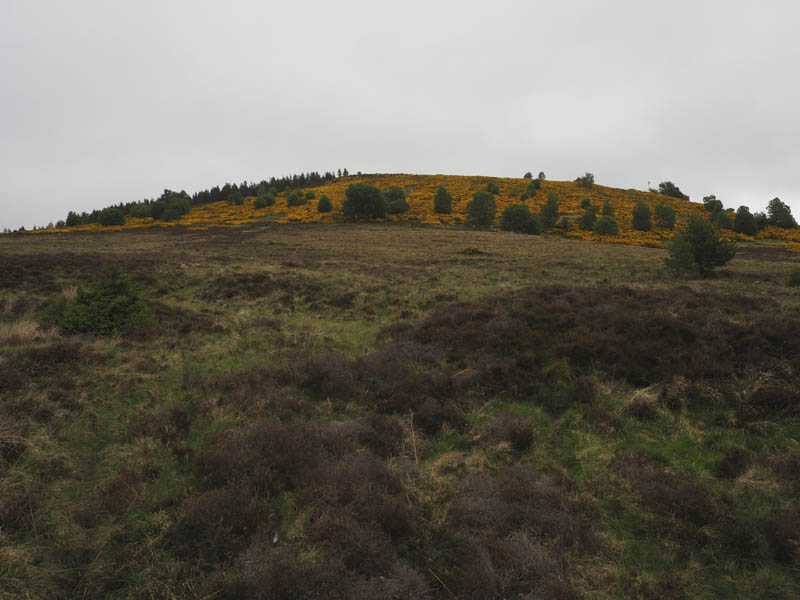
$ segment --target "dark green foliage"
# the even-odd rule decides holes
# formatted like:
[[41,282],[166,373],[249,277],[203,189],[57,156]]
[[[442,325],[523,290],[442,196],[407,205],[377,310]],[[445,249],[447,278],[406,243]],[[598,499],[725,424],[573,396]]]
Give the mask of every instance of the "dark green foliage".
[[69,211],[67,217],[65,221],[67,227],[71,227],[76,226],[80,224],[80,216],[73,211]]
[[227,198],[228,204],[233,205],[242,205],[244,200],[242,193],[237,189],[230,192]]
[[668,247],[669,257],[665,259],[667,266],[677,272],[690,273],[696,272],[704,277],[710,276],[716,267],[723,266],[733,258],[736,252],[736,243],[722,240],[717,229],[711,222],[693,215],[690,219],[686,230],[677,234]]
[[287,194],[287,206],[300,206],[306,204],[309,200],[304,192],[300,190],[296,190]]
[[651,211],[648,205],[643,202],[638,202],[633,209],[632,228],[635,230],[644,231],[648,231],[652,228],[651,219]]
[[755,218],[747,206],[740,206],[736,213],[734,221],[734,231],[740,233],[751,236],[757,235],[758,231],[758,226]]
[[760,211],[753,214],[754,218],[756,222],[756,225],[759,231],[763,229],[769,225],[768,217],[765,212]]
[[545,180],[546,177],[544,172],[542,171],[540,171],[537,177],[537,178],[540,182]]
[[523,178],[528,179],[532,179],[533,177],[532,172],[529,171],[524,174]]
[[604,235],[615,236],[619,235],[619,226],[614,216],[604,215],[595,222],[592,228],[593,233],[599,235]]
[[491,194],[496,195],[500,193],[499,185],[495,182],[488,182],[486,186],[486,191]]
[[788,229],[797,227],[797,223],[791,213],[791,208],[786,204],[776,197],[769,202],[767,209],[767,216],[768,224],[775,227],[784,228]]
[[668,196],[683,199],[688,201],[690,199],[688,195],[683,194],[680,190],[679,187],[670,181],[660,182],[658,189],[651,189],[650,191],[662,194]]
[[496,207],[494,197],[491,193],[482,191],[474,194],[473,198],[467,205],[468,224],[474,227],[482,227],[486,228],[491,227],[495,219]]
[[125,224],[125,217],[121,210],[117,208],[110,207],[102,210],[98,219],[98,223],[103,226],[121,226]]
[[713,221],[714,225],[719,229],[733,230],[733,223],[730,217],[726,211],[722,210],[714,215]]
[[317,206],[317,210],[321,213],[326,213],[331,211],[333,207],[332,208],[332,203],[330,199],[324,194],[319,200]]
[[663,203],[659,203],[655,207],[653,214],[654,219],[657,227],[671,230],[674,229],[676,217],[676,211],[671,207]]
[[795,268],[791,273],[789,278],[786,283],[786,287],[800,287],[800,268]]
[[558,221],[559,215],[559,207],[556,195],[551,192],[548,197],[540,212],[540,218],[543,230],[549,229],[555,226]]
[[526,200],[534,196],[541,187],[541,179],[533,179],[527,184],[526,188],[521,197],[522,200]]
[[315,194],[314,192],[309,190],[305,193],[305,197],[307,201],[315,198]]
[[613,217],[615,216],[615,212],[612,206],[609,201],[610,200],[606,200],[603,205],[602,210],[602,215],[605,216]]
[[260,191],[254,203],[254,208],[261,209],[274,205],[276,201],[275,195],[269,192],[265,191]]
[[591,206],[591,202],[588,198],[584,198],[581,202],[581,208],[585,209],[584,210],[590,207]]
[[148,218],[152,217],[152,206],[148,203],[139,203],[132,206],[129,215],[134,218]]
[[410,206],[406,199],[406,195],[404,190],[396,186],[394,186],[383,192],[386,209],[387,214],[400,214],[410,211]]
[[342,208],[344,216],[349,219],[366,219],[383,218],[386,214],[386,208],[384,199],[382,193],[377,187],[365,183],[351,184],[346,191],[346,197]]
[[592,173],[586,172],[585,175],[577,177],[574,181],[584,188],[591,188],[594,184],[594,176]]
[[586,207],[585,213],[581,217],[580,221],[581,225],[581,228],[588,231],[592,231],[595,223],[597,219],[598,207],[594,206],[590,204],[590,205]]
[[440,186],[434,199],[434,212],[437,214],[450,214],[452,211],[452,197],[444,186]]
[[45,309],[41,317],[42,326],[52,327],[56,326],[67,334],[93,332],[108,335],[134,327],[146,327],[154,324],[154,318],[149,309],[139,297],[136,287],[127,272],[120,265],[113,265],[106,270],[93,284],[89,291],[79,290],[75,302],[69,302],[63,297],[57,298]]
[[521,204],[515,204],[506,208],[502,214],[500,226],[502,230],[537,235],[541,233],[541,225],[537,216],[531,213],[527,205]]
[[703,201],[704,205],[709,214],[709,219],[715,222],[718,214],[724,211],[724,207],[722,202],[717,199],[715,195],[704,196]]
[[570,227],[570,219],[563,215],[559,221],[559,228],[564,232],[565,232],[569,231]]

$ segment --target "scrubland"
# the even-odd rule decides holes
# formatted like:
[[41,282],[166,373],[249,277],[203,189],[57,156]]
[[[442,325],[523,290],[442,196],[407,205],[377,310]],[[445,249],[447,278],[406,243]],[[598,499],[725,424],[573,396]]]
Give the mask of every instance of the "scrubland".
[[[748,244],[711,280],[675,280],[663,267],[664,249],[388,222],[369,224],[264,224],[248,228],[193,231],[186,227],[0,237],[0,598],[795,598],[800,596],[800,295],[785,282],[800,265],[800,255],[779,246]],[[66,335],[39,325],[41,310],[57,296],[70,300],[113,263],[131,274],[156,323],[109,336]]]

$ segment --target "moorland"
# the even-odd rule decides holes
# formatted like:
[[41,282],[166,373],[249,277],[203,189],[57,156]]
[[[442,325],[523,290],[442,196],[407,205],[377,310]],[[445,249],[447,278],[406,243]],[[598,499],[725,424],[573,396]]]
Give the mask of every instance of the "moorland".
[[[169,227],[0,236],[0,598],[796,598],[800,593],[800,402],[800,294],[786,283],[800,265],[800,254],[763,239],[740,244],[736,257],[709,279],[677,278],[664,267],[664,248],[411,223],[279,223],[263,220],[230,228]],[[108,335],[73,333],[45,325],[47,306],[74,303],[115,270],[125,274],[124,285],[146,305],[150,318]]]

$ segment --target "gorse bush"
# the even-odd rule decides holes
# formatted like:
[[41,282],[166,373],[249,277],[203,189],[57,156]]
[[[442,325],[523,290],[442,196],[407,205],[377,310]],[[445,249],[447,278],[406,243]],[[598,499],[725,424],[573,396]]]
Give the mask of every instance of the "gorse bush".
[[48,327],[59,327],[64,333],[78,333],[93,332],[109,335],[135,327],[147,327],[153,325],[155,321],[151,312],[140,298],[133,282],[128,273],[118,264],[108,268],[93,284],[89,292],[79,289],[75,300],[70,302],[62,296],[50,303],[41,316],[42,325]]
[[507,207],[503,212],[500,225],[501,230],[522,233],[533,234],[537,235],[541,233],[541,225],[539,219],[535,214],[531,213],[527,205],[521,204],[517,204]]
[[734,256],[736,252],[736,243],[723,241],[720,237],[718,229],[709,221],[693,215],[690,219],[686,230],[678,233],[668,246],[669,256],[665,261],[668,267],[675,271],[688,274],[696,273],[704,277],[712,275],[715,268],[727,264]]

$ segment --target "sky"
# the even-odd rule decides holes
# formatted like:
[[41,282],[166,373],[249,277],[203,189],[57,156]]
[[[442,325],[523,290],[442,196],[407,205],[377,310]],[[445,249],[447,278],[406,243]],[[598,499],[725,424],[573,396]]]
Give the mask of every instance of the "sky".
[[310,171],[485,175],[511,178],[544,171],[550,180],[570,180],[589,171],[602,186],[643,189],[669,179],[697,201],[712,193],[728,207],[764,210],[769,200],[779,196],[800,218],[800,43],[797,38],[800,4],[795,1],[612,0],[508,1],[249,1],[0,0],[0,229],[45,225],[77,212],[159,196],[164,188],[193,192],[229,182],[253,181]]

